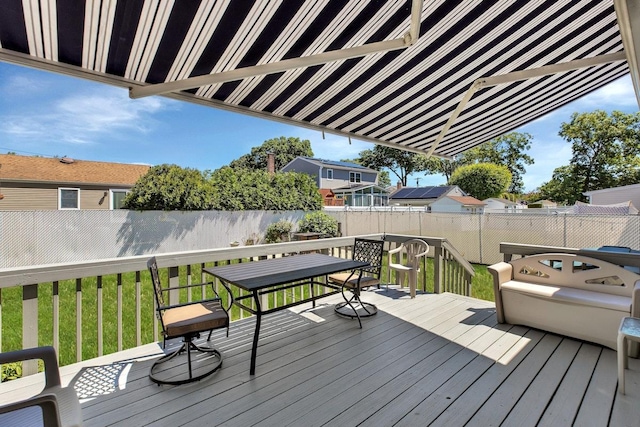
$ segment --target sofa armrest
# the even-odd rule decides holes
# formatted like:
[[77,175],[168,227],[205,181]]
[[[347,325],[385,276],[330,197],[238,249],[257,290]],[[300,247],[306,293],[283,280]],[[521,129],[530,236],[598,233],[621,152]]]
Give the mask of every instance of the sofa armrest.
[[493,278],[494,290],[494,296],[496,308],[497,321],[500,323],[505,323],[504,313],[501,296],[501,290],[500,288],[501,284],[506,282],[512,279],[513,268],[511,264],[504,262],[500,262],[487,267]]
[[634,285],[634,286],[631,297],[632,298],[631,305],[631,310],[630,315],[633,317],[640,317],[640,280],[638,280]]

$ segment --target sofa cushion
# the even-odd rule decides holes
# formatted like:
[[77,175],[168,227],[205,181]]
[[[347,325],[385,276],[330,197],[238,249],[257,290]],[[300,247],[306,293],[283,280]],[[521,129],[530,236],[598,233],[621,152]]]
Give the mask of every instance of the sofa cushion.
[[501,291],[511,291],[531,295],[537,297],[553,299],[565,302],[579,304],[630,313],[632,299],[628,297],[567,287],[535,284],[512,280],[500,285]]

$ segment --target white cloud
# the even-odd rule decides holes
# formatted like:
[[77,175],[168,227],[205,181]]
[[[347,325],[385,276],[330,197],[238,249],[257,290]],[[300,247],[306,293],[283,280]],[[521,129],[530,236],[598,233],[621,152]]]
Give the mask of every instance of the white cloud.
[[581,98],[572,104],[573,108],[577,111],[595,109],[606,109],[608,110],[623,109],[631,107],[637,108],[638,107],[633,86],[630,77],[627,75]]
[[[65,142],[72,144],[83,144],[99,142],[102,138],[118,138],[125,135],[130,137],[131,133],[145,134],[158,122],[153,120],[153,115],[168,108],[176,108],[177,103],[163,98],[154,97],[137,100],[129,99],[125,90],[102,86],[98,89],[71,93],[67,96],[29,109],[22,109],[19,114],[11,114],[0,117],[0,121],[3,125],[3,132],[15,138],[24,139],[39,139],[43,141]],[[23,80],[17,84],[28,84],[28,80]]]

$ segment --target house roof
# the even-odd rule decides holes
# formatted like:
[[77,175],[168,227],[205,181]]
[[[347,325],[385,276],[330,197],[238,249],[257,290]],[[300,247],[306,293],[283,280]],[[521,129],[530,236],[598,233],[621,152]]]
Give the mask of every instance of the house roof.
[[519,127],[619,78],[631,70],[636,94],[640,89],[636,44],[640,46],[640,32],[632,0],[615,0],[569,1],[534,0],[524,1],[374,1],[277,2],[269,0],[240,1],[146,2],[140,1],[86,2],[41,0],[38,7],[16,0],[0,2],[0,60],[126,87],[133,98],[155,94],[262,117],[415,152],[452,156]]
[[355,184],[343,186],[335,188],[333,188],[334,193],[337,192],[345,192],[362,190],[367,188],[371,188],[373,187],[384,192],[387,192],[387,189],[378,185],[369,183],[370,184]]
[[404,187],[393,193],[389,198],[395,200],[408,199],[435,199],[450,191],[456,187],[454,186],[427,186],[425,187]]
[[95,184],[132,185],[149,170],[150,166],[129,164],[89,161],[64,158],[56,158],[34,157],[6,154],[0,156],[0,181],[25,182],[44,182],[66,184]]
[[445,197],[453,200],[465,206],[484,206],[487,204],[486,203],[475,198],[471,196],[445,196]]
[[622,186],[603,189],[584,192],[583,194],[587,196],[614,191],[620,191],[620,190],[624,191],[631,190],[640,189],[640,184],[632,184],[630,185]]
[[501,198],[487,198],[489,199],[485,199],[484,202],[491,201],[496,201],[505,204],[505,205],[514,206],[518,205],[518,203],[507,199]]
[[340,169],[346,169],[353,170],[355,169],[368,172],[377,173],[377,171],[366,167],[356,163],[337,161],[316,158],[300,156],[298,158],[306,160],[319,166],[327,167],[327,166]]

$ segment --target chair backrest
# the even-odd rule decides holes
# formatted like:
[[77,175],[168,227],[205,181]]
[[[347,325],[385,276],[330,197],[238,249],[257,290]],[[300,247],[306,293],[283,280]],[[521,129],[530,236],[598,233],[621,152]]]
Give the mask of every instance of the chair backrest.
[[429,245],[424,241],[420,239],[412,239],[403,243],[404,250],[406,254],[407,258],[407,265],[412,267],[416,269],[419,267],[420,259],[418,258],[425,256],[429,250]]
[[384,241],[380,240],[373,240],[356,238],[354,243],[353,256],[353,260],[367,262],[371,265],[361,270],[369,275],[379,278],[382,266],[382,262],[384,245]]
[[164,329],[164,325],[161,314],[160,307],[164,307],[167,305],[165,303],[162,289],[158,271],[157,261],[155,257],[151,257],[147,262],[147,266],[150,273],[154,289],[154,292],[156,303],[157,314],[158,318],[161,322],[163,331]]

